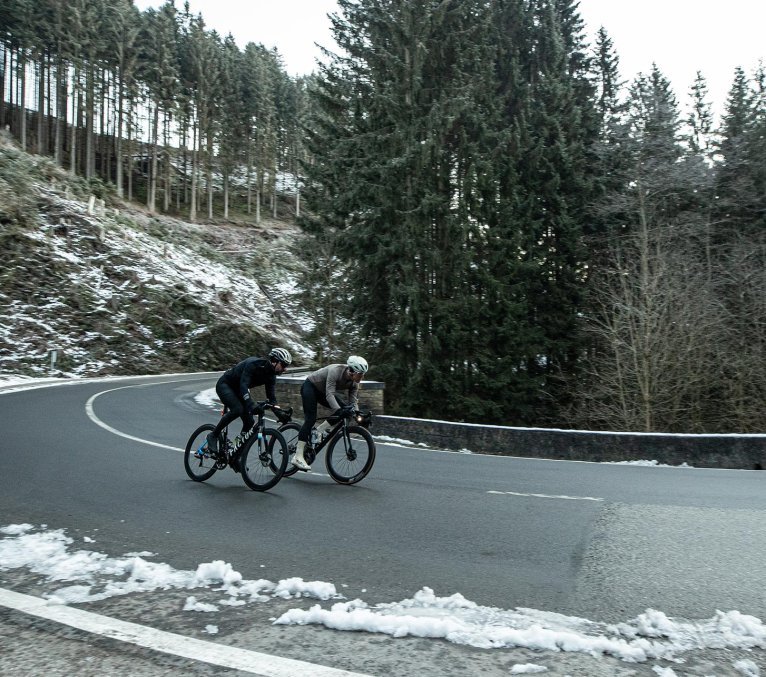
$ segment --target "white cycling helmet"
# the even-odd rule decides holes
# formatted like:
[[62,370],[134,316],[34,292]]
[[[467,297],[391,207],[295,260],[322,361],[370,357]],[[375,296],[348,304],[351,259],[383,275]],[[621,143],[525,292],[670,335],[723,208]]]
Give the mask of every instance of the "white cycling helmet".
[[285,349],[281,348],[274,348],[269,352],[269,357],[277,360],[281,362],[286,366],[291,364],[292,360],[291,354]]
[[348,359],[346,365],[354,372],[363,374],[367,372],[369,367],[367,361],[363,357],[351,355]]

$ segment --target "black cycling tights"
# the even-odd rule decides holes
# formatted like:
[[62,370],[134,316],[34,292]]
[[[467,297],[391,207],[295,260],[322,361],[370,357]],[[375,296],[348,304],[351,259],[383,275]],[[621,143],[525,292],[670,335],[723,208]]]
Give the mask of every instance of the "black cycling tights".
[[217,436],[223,429],[226,426],[237,418],[241,418],[243,426],[242,430],[247,432],[254,424],[254,417],[246,408],[244,403],[236,391],[228,384],[219,380],[216,385],[216,392],[221,402],[228,408],[228,412],[221,418],[215,428],[214,432]]
[[[303,383],[301,390],[302,405],[304,417],[304,422],[299,432],[298,439],[305,442],[309,442],[310,432],[317,419],[317,408],[319,404],[327,408],[331,408],[323,394],[307,379]],[[336,395],[336,400],[342,408],[345,404],[345,401]]]

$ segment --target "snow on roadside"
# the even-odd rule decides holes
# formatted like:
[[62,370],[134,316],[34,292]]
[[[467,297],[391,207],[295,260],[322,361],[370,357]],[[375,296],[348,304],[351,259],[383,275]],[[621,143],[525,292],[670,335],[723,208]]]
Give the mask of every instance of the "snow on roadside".
[[[115,557],[97,551],[72,549],[74,542],[63,530],[37,529],[29,524],[13,524],[0,529],[0,570],[26,569],[45,578],[48,583],[57,585],[43,595],[53,604],[83,603],[136,592],[177,589],[187,590],[210,589],[221,596],[216,602],[201,602],[193,595],[187,596],[184,609],[211,614],[226,613],[222,607],[268,602],[272,599],[312,598],[325,602],[335,600],[329,607],[291,608],[273,622],[279,625],[320,625],[340,631],[362,631],[400,637],[436,638],[481,649],[516,648],[613,656],[624,661],[677,660],[686,653],[706,649],[766,649],[766,629],[760,619],[736,611],[718,612],[712,618],[700,620],[674,619],[657,610],[648,609],[635,618],[614,625],[571,616],[525,608],[508,610],[478,605],[458,593],[443,598],[426,586],[411,598],[372,606],[359,599],[345,600],[332,583],[291,578],[274,583],[265,579],[247,580],[228,563],[219,560],[200,564],[196,570],[177,570],[167,564],[151,562],[138,555]],[[519,664],[514,674],[542,672],[540,665]],[[739,661],[736,669],[743,674],[753,674],[750,661]],[[217,632],[217,625],[206,625],[210,634]]]

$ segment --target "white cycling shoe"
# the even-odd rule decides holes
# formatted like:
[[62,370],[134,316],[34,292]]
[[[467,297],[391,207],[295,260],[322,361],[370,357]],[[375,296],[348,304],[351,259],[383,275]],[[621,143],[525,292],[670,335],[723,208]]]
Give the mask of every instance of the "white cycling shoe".
[[305,446],[305,442],[299,442],[297,446],[296,452],[291,460],[293,464],[299,469],[304,471],[308,471],[312,468],[305,460],[303,455]]
[[305,471],[309,471],[312,467],[302,458],[300,458],[296,455],[292,460],[293,464],[299,469]]

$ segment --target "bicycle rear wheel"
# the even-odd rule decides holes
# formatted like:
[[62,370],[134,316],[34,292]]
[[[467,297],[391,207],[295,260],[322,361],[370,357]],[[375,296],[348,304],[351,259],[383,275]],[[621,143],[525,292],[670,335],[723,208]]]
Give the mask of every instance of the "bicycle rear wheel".
[[265,491],[276,485],[283,476],[288,460],[288,448],[284,438],[280,432],[274,429],[266,428],[263,432],[263,436],[259,439],[257,435],[253,435],[246,444],[241,454],[240,465],[242,478],[248,487],[255,491]]
[[346,432],[340,431],[330,444],[326,454],[326,466],[329,474],[337,483],[350,485],[360,481],[369,473],[373,466],[375,460],[376,450],[374,441],[371,435],[365,428],[358,426],[348,426]]
[[285,477],[289,477],[298,472],[298,468],[289,461],[289,457],[295,453],[298,440],[298,436],[301,426],[294,422],[290,422],[280,426],[279,431],[283,436],[287,445],[288,451],[288,462],[283,475]]
[[196,430],[192,434],[186,446],[184,456],[184,467],[187,474],[192,480],[200,482],[209,479],[217,470],[217,461],[216,456],[209,452],[207,442],[207,435],[216,428],[211,424],[206,424],[201,426]]

